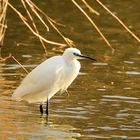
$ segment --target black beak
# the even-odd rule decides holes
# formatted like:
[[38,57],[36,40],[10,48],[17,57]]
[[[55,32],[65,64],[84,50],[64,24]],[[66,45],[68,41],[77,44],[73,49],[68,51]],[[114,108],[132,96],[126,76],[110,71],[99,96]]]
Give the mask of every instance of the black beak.
[[96,59],[89,57],[85,55],[75,53],[73,54],[79,57],[84,58],[91,60],[96,61],[98,61]]

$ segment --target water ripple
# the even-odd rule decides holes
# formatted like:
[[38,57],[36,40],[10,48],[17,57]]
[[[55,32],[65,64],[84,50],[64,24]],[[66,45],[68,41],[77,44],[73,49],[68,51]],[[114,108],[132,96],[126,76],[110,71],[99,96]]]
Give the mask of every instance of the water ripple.
[[127,71],[126,74],[131,75],[140,75],[140,72],[134,71]]
[[137,100],[139,98],[133,97],[128,96],[130,97],[127,96],[117,96],[113,95],[115,96],[107,95],[103,95],[104,98],[119,99],[128,100]]

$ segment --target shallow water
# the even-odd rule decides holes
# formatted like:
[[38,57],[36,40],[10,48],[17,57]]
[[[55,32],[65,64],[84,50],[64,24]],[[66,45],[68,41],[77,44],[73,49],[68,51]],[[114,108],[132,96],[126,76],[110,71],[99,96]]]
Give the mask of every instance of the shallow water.
[[[29,104],[25,102],[16,102],[11,100],[12,93],[26,75],[22,68],[11,59],[10,59],[5,62],[0,63],[0,134],[0,139],[6,139],[13,140],[18,139],[41,140],[47,139],[52,140],[71,140],[110,139],[128,139],[133,140],[140,139],[140,86],[140,48],[138,43],[129,35],[123,30],[121,26],[102,9],[97,4],[97,9],[102,13],[101,18],[92,16],[93,20],[95,18],[96,22],[105,34],[115,49],[115,53],[113,55],[111,51],[92,27],[82,15],[73,5],[70,1],[58,2],[52,0],[50,1],[39,3],[47,13],[57,21],[68,26],[62,29],[65,34],[76,42],[78,48],[84,53],[97,59],[97,63],[91,62],[93,61],[81,60],[82,67],[79,75],[72,85],[68,89],[70,95],[64,94],[60,95],[59,93],[50,100],[49,112],[50,112],[48,122],[44,115],[41,119],[37,104]],[[27,31],[23,24],[19,24],[19,18],[9,9],[8,15],[7,15],[9,27],[7,31],[3,53],[4,56],[10,52],[30,71],[40,63],[45,60],[44,54],[39,42],[34,36]],[[103,2],[122,19],[138,36],[140,33],[140,28],[139,19],[140,15],[139,10],[140,4],[139,0],[125,1],[123,2],[119,0],[111,2],[110,0]],[[47,43],[46,48],[47,48],[49,57],[63,53],[62,52],[63,48],[50,46]],[[58,35],[51,31],[49,38],[64,43],[64,42]],[[20,8],[19,3],[16,7]]]

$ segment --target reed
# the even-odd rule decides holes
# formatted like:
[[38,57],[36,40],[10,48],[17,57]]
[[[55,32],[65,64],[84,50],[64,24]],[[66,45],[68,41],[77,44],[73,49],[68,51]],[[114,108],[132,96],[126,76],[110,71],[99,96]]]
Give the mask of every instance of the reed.
[[[113,53],[114,53],[114,49],[113,48],[107,39],[100,30],[95,23],[90,17],[81,7],[75,0],[72,0],[72,1],[76,7],[80,10],[89,21],[100,35],[108,46],[111,48],[112,52]],[[86,4],[86,5],[87,7],[87,3],[85,3],[83,0],[84,4]],[[88,7],[89,9],[89,6]],[[90,8],[91,8],[91,7],[90,6]],[[99,14],[98,13],[98,15],[99,15]]]
[[[8,2],[9,7],[13,9],[17,14],[22,21],[31,32],[37,37],[43,41],[49,44],[60,46],[66,46],[66,44],[62,43],[60,43],[48,40],[46,38],[39,34],[38,30],[35,28],[37,26],[32,27],[27,21],[28,21],[16,8],[9,3]],[[31,23],[34,24],[35,26],[35,23]],[[30,17],[29,17],[30,19],[32,18]]]
[[27,69],[16,59],[13,55],[11,55],[12,59],[19,65],[21,66],[21,67],[26,73],[27,75],[29,73]]
[[[50,24],[55,30],[64,40],[67,44],[67,45],[71,47],[75,45],[74,44],[72,40],[64,36],[60,30],[56,27],[56,25],[65,26],[56,22],[52,19],[45,13],[36,5],[31,1],[30,0],[26,0],[33,11],[37,16],[43,23],[44,25],[45,23],[41,17],[40,14],[44,15],[45,16],[47,20]],[[33,7],[35,8],[32,8]]]
[[1,0],[0,3],[0,62],[3,61],[4,61],[10,57],[10,55],[3,58],[1,54],[3,44],[4,40],[5,33],[7,26],[6,18],[6,14],[8,2],[8,0]]
[[116,19],[127,32],[135,39],[139,42],[140,42],[140,38],[136,35],[134,34],[136,33],[134,33],[126,26],[122,20],[118,17],[110,10],[99,0],[96,0],[96,2],[106,10],[112,17]]
[[4,37],[6,28],[7,28],[6,19],[6,14],[7,8],[8,0],[2,0],[0,3],[0,45],[3,46]]
[[97,11],[92,7],[84,0],[81,0],[90,11],[91,12],[99,16],[101,14]]

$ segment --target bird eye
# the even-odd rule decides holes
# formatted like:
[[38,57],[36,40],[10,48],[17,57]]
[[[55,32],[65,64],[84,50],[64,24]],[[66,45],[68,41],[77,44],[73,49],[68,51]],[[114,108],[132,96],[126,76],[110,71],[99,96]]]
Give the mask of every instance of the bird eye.
[[77,53],[73,53],[73,55],[78,56],[78,54]]

